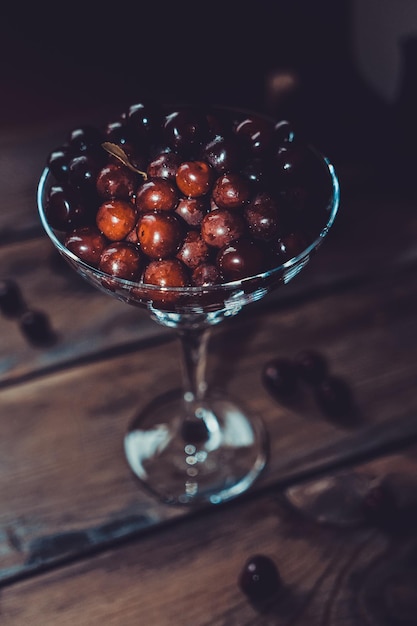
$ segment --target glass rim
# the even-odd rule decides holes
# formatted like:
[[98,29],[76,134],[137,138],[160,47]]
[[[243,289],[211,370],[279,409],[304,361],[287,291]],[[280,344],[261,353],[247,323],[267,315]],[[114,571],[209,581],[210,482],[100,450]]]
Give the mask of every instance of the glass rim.
[[304,250],[294,257],[277,266],[254,275],[232,281],[215,284],[196,286],[182,286],[171,287],[154,285],[140,281],[134,281],[114,276],[86,263],[78,257],[64,245],[48,222],[44,210],[44,194],[49,177],[52,176],[48,167],[43,170],[38,183],[36,196],[38,211],[42,225],[49,238],[62,256],[66,257],[88,272],[92,272],[104,280],[111,280],[114,285],[126,290],[136,289],[138,288],[157,293],[171,293],[197,295],[201,293],[227,291],[248,285],[252,282],[268,279],[286,271],[297,265],[317,248],[327,235],[335,220],[340,204],[340,183],[334,167],[331,161],[313,146],[308,147],[325,164],[332,185],[330,198],[326,208],[330,214],[326,223],[318,235]]

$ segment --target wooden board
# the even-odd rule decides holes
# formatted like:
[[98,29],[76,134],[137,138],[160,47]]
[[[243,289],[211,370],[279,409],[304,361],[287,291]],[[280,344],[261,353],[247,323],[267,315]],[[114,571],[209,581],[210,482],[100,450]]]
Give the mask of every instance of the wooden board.
[[[417,355],[413,338],[417,340],[417,294],[413,275],[403,274],[401,280],[385,281],[386,289],[367,285],[304,303],[303,307],[274,305],[253,315],[245,313],[216,329],[212,341],[208,377],[213,385],[223,387],[265,421],[271,440],[271,456],[268,468],[256,489],[291,484],[391,446],[400,445],[417,437],[417,402],[415,394]],[[145,529],[189,514],[186,509],[159,505],[143,491],[130,474],[122,452],[123,435],[136,410],[157,394],[180,384],[179,353],[177,342],[170,341],[161,345],[142,346],[134,353],[129,350],[34,378],[28,382],[4,387],[0,392],[0,489],[2,537],[0,555],[0,577],[5,580],[109,543],[121,537],[133,536]],[[326,356],[332,372],[345,378],[354,394],[357,411],[346,423],[325,419],[307,386],[302,388],[292,404],[282,404],[267,394],[261,383],[261,370],[266,361],[275,356],[291,357],[306,346],[318,349]]]
[[[327,626],[334,624],[349,626],[379,626],[415,623],[414,581],[417,568],[415,559],[417,540],[415,529],[407,532],[401,523],[391,532],[365,518],[357,526],[345,527],[319,524],[288,509],[280,494],[272,491],[248,501],[237,501],[143,536],[132,542],[3,589],[0,616],[4,626],[29,623],[33,626],[68,626],[76,622],[82,626],[152,624],[167,626],[177,623],[199,626],[247,625],[260,626]],[[351,469],[351,478],[371,474],[382,480],[394,480],[401,497],[396,503],[400,516],[409,516],[416,504],[417,448]],[[276,595],[261,603],[251,602],[242,592],[238,584],[239,575],[247,558],[255,554],[264,554],[273,560],[280,573],[282,584]],[[406,489],[412,476],[415,492]]]

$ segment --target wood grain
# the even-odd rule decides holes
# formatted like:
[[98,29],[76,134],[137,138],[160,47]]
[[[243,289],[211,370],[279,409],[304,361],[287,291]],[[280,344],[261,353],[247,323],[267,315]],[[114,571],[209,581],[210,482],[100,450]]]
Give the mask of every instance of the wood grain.
[[[256,496],[250,501],[238,500],[143,536],[127,544],[73,564],[3,589],[0,616],[5,626],[28,623],[34,626],[78,623],[82,626],[111,625],[144,623],[165,626],[180,622],[188,626],[274,625],[321,626],[383,626],[396,623],[393,617],[402,615],[403,619],[409,607],[395,596],[394,583],[400,575],[411,581],[410,550],[416,543],[415,527],[408,535],[403,529],[391,534],[370,522],[351,528],[317,524],[285,508],[278,493],[270,492]],[[261,604],[252,603],[238,587],[238,576],[247,558],[256,553],[262,553],[273,559],[281,574],[282,586],[278,594]],[[384,480],[396,475],[397,486],[409,483],[410,471],[417,483],[417,448],[402,454],[393,455],[352,468],[352,473],[375,475]],[[403,516],[416,496],[413,500],[402,500],[400,511]],[[390,597],[382,595],[389,583],[391,591]],[[376,591],[381,594],[375,603]]]
[[[417,336],[416,296],[413,276],[404,275],[386,289],[364,287],[316,299],[302,306],[271,307],[255,314],[245,314],[217,328],[213,336],[209,367],[209,378],[213,385],[224,388],[265,421],[271,440],[270,465],[255,489],[275,484],[279,487],[375,453],[380,449],[408,442],[417,436],[417,403],[414,390],[417,368],[417,354],[411,338]],[[0,576],[5,580],[128,536],[176,517],[189,515],[185,509],[160,506],[149,497],[131,477],[122,453],[123,435],[136,410],[159,392],[180,384],[178,344],[169,341],[67,368],[1,389],[0,456],[0,499],[8,504],[1,513],[2,537]],[[357,410],[347,422],[332,421],[324,416],[316,405],[310,387],[301,387],[292,404],[283,404],[267,394],[261,383],[261,370],[266,361],[277,355],[291,356],[306,346],[323,351],[332,371],[344,377],[353,389]]]

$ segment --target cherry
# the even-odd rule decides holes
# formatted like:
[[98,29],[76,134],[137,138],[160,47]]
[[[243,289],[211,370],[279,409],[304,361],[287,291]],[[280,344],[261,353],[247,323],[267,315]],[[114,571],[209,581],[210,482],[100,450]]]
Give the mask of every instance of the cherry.
[[103,202],[100,206],[97,213],[96,220],[97,227],[109,240],[114,241],[124,239],[134,227],[136,223],[136,210],[133,204],[125,200],[114,199]]
[[291,232],[279,238],[275,245],[275,251],[283,261],[287,261],[301,254],[307,247],[308,241],[304,234],[300,232]]
[[88,209],[85,205],[81,204],[77,195],[59,185],[55,185],[50,188],[45,205],[45,214],[49,224],[54,229],[66,231],[81,225],[92,221],[92,215],[93,211]]
[[161,178],[157,178],[147,180],[138,188],[136,198],[136,206],[141,211],[150,211],[154,210],[165,211],[171,211],[175,209],[179,199],[177,190],[169,180]]
[[235,133],[250,149],[254,155],[262,155],[267,151],[271,144],[274,130],[272,122],[257,116],[249,116],[243,120],[236,126]]
[[241,215],[234,211],[230,211],[218,208],[211,211],[204,216],[201,226],[201,233],[202,237],[207,244],[216,248],[220,248],[242,237],[245,232],[245,224]]
[[0,282],[0,312],[7,317],[16,317],[24,310],[25,306],[21,291],[17,283],[11,279],[2,279]]
[[199,233],[191,230],[187,234],[176,256],[180,260],[189,268],[193,270],[199,265],[207,261],[210,253],[207,245],[201,237]]
[[141,274],[143,263],[141,254],[137,246],[131,243],[118,241],[110,244],[104,249],[101,255],[99,266],[100,270],[117,277],[133,281],[139,279]]
[[176,175],[176,183],[181,192],[185,195],[193,198],[205,195],[210,190],[213,178],[213,173],[210,165],[203,161],[190,161],[186,162],[183,162],[178,168]]
[[315,394],[317,402],[322,411],[331,417],[339,417],[346,416],[352,408],[352,396],[351,391],[345,381],[341,378],[329,375],[320,381],[315,387]]
[[74,158],[69,162],[68,169],[68,182],[75,188],[81,190],[81,192],[87,192],[91,190],[95,190],[97,176],[102,164],[96,157],[97,156],[86,153]]
[[96,181],[96,188],[100,197],[104,199],[111,199],[115,198],[127,200],[131,199],[136,192],[140,179],[139,175],[119,162],[109,162],[98,173]]
[[125,120],[120,119],[108,123],[104,129],[104,140],[108,142],[116,144],[122,146],[132,141],[132,133],[126,124]]
[[47,315],[43,311],[27,309],[22,314],[19,319],[19,325],[23,334],[28,341],[35,346],[43,346],[52,344],[56,338],[55,334],[52,329]]
[[161,178],[175,181],[176,174],[179,166],[181,163],[181,158],[176,152],[162,152],[153,158],[148,165],[147,170],[147,175],[151,178]]
[[217,261],[221,276],[224,282],[229,282],[234,280],[238,280],[258,274],[265,269],[265,256],[263,251],[259,245],[253,241],[248,239],[243,239],[234,241],[222,248],[218,254]]
[[226,173],[217,178],[214,184],[212,192],[213,199],[218,207],[228,209],[233,209],[241,207],[247,202],[250,196],[250,189],[248,180],[239,174],[237,173]]
[[65,183],[68,177],[69,169],[69,163],[73,156],[72,152],[69,146],[63,146],[54,150],[48,155],[47,162],[47,166],[52,174],[55,178],[57,182],[61,183]]
[[189,283],[188,275],[184,265],[177,259],[167,259],[165,260],[155,260],[150,262],[146,268],[143,277],[143,282],[146,284],[154,285],[162,287],[186,287]]
[[89,265],[96,267],[99,265],[102,252],[109,242],[104,235],[103,235],[96,226],[83,226],[75,229],[69,233],[65,239],[64,245],[74,254],[80,259]]
[[238,577],[238,585],[242,592],[251,599],[256,600],[266,599],[276,593],[281,588],[281,579],[277,568],[273,560],[268,556],[261,554],[256,554],[247,559]]
[[206,263],[202,263],[193,270],[192,277],[192,282],[193,286],[206,286],[219,284],[221,281],[219,271],[215,264]]
[[201,158],[207,162],[218,174],[222,174],[234,170],[238,169],[241,160],[240,151],[236,141],[232,136],[226,138],[222,136],[217,136],[206,144],[205,144],[201,151]]
[[188,153],[200,143],[208,134],[208,123],[206,115],[201,111],[193,107],[186,107],[168,114],[165,118],[163,126],[163,135],[169,146],[178,150],[183,150],[187,149]]
[[199,227],[207,211],[205,199],[201,197],[196,198],[180,197],[179,201],[175,210],[175,213],[183,219],[189,227]]
[[155,103],[145,102],[139,102],[129,106],[126,116],[127,124],[134,132],[139,139],[149,139],[159,131],[161,124],[161,115],[159,109]]
[[327,363],[323,355],[316,351],[312,350],[302,350],[294,356],[294,361],[297,372],[300,377],[301,378],[308,383],[317,384],[322,381],[327,374],[328,370]]
[[184,235],[182,226],[179,219],[176,215],[162,211],[159,212],[145,213],[140,216],[137,225],[137,233],[140,246],[143,252],[152,259],[164,259],[176,254],[183,240]]
[[244,216],[251,234],[255,238],[263,240],[269,240],[276,236],[279,232],[280,226],[280,222],[278,208],[277,204],[273,198],[266,192],[259,192],[252,200],[249,204],[244,207]]
[[263,367],[261,377],[264,385],[267,390],[272,396],[279,397],[290,397],[296,390],[298,385],[297,372],[293,362],[289,358],[280,357],[269,360]]
[[295,141],[295,132],[292,123],[286,120],[281,120],[275,124],[273,134],[273,141],[277,146],[281,146]]
[[103,133],[97,128],[88,124],[87,126],[76,128],[70,132],[68,140],[69,145],[75,154],[76,153],[87,152],[92,149],[94,150],[98,148],[103,141]]
[[246,161],[242,166],[240,170],[241,174],[249,181],[252,186],[259,188],[265,187],[267,183],[268,179],[265,166],[265,163],[263,159],[255,157]]
[[279,147],[273,160],[273,167],[276,174],[286,178],[293,177],[300,173],[305,160],[305,150],[297,144],[291,143],[285,143]]

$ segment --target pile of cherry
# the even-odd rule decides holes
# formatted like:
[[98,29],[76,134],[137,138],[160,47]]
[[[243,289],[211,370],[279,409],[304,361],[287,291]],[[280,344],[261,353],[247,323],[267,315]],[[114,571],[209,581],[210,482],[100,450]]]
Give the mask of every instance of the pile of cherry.
[[183,106],[167,110],[153,103],[140,102],[130,106],[116,118],[100,126],[83,126],[72,130],[64,144],[48,154],[47,165],[55,181],[46,198],[45,214],[51,228],[62,233],[65,246],[87,264],[115,277],[163,287],[179,287],[213,285],[237,280],[266,271],[301,253],[318,235],[328,219],[327,208],[331,190],[327,170],[287,120],[275,122],[257,114],[236,112],[226,109]]

